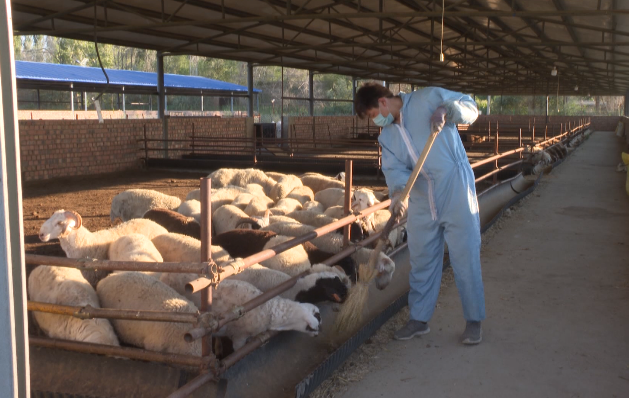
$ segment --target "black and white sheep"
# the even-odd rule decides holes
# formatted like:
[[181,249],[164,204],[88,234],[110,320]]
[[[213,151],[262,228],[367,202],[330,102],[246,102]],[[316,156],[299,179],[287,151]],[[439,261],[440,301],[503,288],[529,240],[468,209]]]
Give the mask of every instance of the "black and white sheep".
[[168,232],[182,234],[198,239],[200,239],[201,233],[200,225],[194,218],[185,216],[175,211],[159,208],[150,210],[144,214],[143,218],[151,220],[164,227]]
[[[309,303],[300,303],[280,297],[275,297],[246,314],[236,321],[227,324],[217,331],[216,336],[227,336],[232,340],[234,349],[237,350],[245,344],[248,338],[270,330],[286,331],[293,330],[316,336],[320,330],[321,318],[318,307]],[[214,291],[212,310],[218,313],[226,313],[262,294],[260,290],[245,281],[226,279],[220,283]]]
[[167,195],[153,190],[139,189],[131,189],[120,193],[113,198],[110,213],[110,217],[112,224],[118,220],[127,221],[136,218],[141,218],[149,210],[155,208],[165,208],[175,210],[181,205],[181,200],[176,197]]
[[[95,290],[82,275],[79,270],[71,268],[41,265],[34,269],[28,277],[28,292],[31,300],[39,302],[72,306],[85,306],[89,305],[95,308],[100,308],[100,304]],[[84,342],[107,345],[119,346],[119,341],[110,322],[106,319],[81,319],[67,315],[62,315],[40,312],[33,312],[33,316],[39,326],[46,335],[51,338]]]

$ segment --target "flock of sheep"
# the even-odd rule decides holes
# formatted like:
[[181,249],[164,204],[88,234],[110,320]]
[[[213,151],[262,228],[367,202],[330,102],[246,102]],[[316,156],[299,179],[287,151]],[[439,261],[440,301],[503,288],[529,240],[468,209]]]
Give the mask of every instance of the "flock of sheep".
[[[211,174],[212,257],[219,265],[247,256],[309,232],[343,217],[344,184],[342,175],[336,178],[310,173],[301,176],[267,173],[254,169],[219,169]],[[320,329],[321,319],[316,302],[343,302],[357,276],[358,264],[366,262],[373,250],[364,247],[331,267],[321,263],[343,249],[343,235],[337,231],[295,247],[240,272],[220,282],[214,291],[212,311],[225,313],[306,270],[310,271],[294,287],[221,328],[215,335],[231,338],[234,349],[242,347],[250,337],[268,330],[295,330],[316,336]],[[73,211],[57,210],[41,227],[39,237],[43,242],[58,238],[67,257],[150,262],[200,262],[200,193],[198,189],[189,193],[185,201],[151,190],[131,189],[113,197],[110,214],[112,223],[122,222],[108,229],[92,232],[83,226],[81,215]],[[28,279],[28,292],[31,300],[63,305],[148,311],[199,312],[200,294],[187,293],[184,285],[200,276],[193,274],[86,270],[42,265],[33,270]],[[200,339],[188,344],[183,335],[191,328],[190,324],[165,322],[95,319],[83,320],[69,316],[34,311],[34,319],[47,337],[117,346],[121,343],[149,350],[178,354],[201,355]],[[388,210],[381,210],[355,223],[351,228],[357,237],[371,234],[383,227],[390,215]],[[361,211],[387,198],[367,189],[357,189],[352,194],[352,210]],[[396,264],[382,252],[377,263],[376,284],[381,290],[389,284]],[[403,234],[395,229],[388,238],[393,248],[403,239]]]
[[528,145],[523,153],[528,155],[525,164],[525,172],[535,175],[538,175],[542,172],[547,172],[550,167],[551,169],[553,164],[563,159],[576,149],[589,135],[589,131],[583,134],[578,134],[569,139],[565,143],[559,142],[551,146],[544,148],[538,145]]

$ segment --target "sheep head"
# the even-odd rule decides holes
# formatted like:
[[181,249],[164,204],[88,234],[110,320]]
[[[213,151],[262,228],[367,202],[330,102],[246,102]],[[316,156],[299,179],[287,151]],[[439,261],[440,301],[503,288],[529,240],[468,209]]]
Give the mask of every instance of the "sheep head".
[[393,274],[395,270],[395,264],[393,260],[381,252],[378,261],[376,265],[376,269],[377,273],[375,278],[375,282],[376,286],[379,290],[383,290],[388,286],[392,279]]
[[379,203],[374,194],[373,191],[362,188],[355,191],[352,196],[352,202],[351,207],[353,211],[362,211],[378,203]]
[[66,235],[73,230],[79,229],[82,225],[82,219],[80,215],[73,211],[58,210],[47,220],[44,223],[40,229],[39,237],[42,242],[48,242],[49,240],[58,238]]

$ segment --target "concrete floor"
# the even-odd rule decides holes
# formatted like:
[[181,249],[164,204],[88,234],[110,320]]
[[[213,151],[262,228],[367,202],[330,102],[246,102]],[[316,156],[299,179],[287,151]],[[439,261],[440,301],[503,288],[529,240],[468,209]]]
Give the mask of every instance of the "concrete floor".
[[406,342],[391,341],[378,358],[376,368],[361,381],[351,385],[342,397],[527,397],[629,397],[629,199],[625,191],[625,175],[615,171],[623,145],[612,132],[597,132],[558,168],[545,178],[529,200],[503,224],[484,249],[482,255],[487,311],[482,344],[474,347],[463,346],[457,341],[464,326],[459,298],[455,285],[442,292],[436,313],[430,323],[432,333]]

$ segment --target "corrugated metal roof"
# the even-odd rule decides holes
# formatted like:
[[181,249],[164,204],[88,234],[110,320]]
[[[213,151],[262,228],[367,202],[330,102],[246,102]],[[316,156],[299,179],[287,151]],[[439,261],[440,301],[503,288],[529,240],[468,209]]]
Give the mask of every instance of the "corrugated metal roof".
[[[76,83],[99,84],[106,84],[106,79],[101,69],[94,67],[85,67],[73,65],[44,63],[21,61],[16,61],[16,79],[43,81]],[[171,74],[164,74],[164,84],[166,88],[190,89],[224,91],[247,92],[247,87],[240,85],[198,76],[190,76]],[[157,87],[157,74],[150,72],[106,69],[111,85],[134,87],[134,86],[151,87]],[[262,92],[258,88],[253,92]]]

